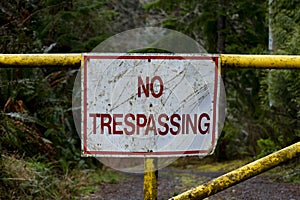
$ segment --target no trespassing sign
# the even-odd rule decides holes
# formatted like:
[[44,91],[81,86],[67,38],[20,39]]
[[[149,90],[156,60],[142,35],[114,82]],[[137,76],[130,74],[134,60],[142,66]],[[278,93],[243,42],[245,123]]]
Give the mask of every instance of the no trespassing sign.
[[218,139],[217,127],[220,78],[219,73],[219,57],[214,55],[184,54],[83,54],[83,67],[81,71],[81,91],[82,119],[81,123],[82,143],[83,156],[108,157],[169,157],[191,155],[209,155],[215,147]]

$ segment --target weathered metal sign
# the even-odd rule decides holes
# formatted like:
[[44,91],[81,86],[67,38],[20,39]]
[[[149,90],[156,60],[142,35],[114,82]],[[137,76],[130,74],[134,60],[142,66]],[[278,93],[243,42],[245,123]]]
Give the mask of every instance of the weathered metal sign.
[[219,87],[219,57],[214,55],[171,54],[83,54],[82,85],[82,148],[84,156],[109,157],[168,157],[190,155],[208,155],[215,148],[218,136],[217,117],[217,107]]

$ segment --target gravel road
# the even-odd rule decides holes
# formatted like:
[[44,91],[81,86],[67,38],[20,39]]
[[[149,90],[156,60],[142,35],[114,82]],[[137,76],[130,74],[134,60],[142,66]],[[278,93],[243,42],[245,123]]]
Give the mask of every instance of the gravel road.
[[[277,182],[272,178],[266,174],[262,174],[237,185],[227,189],[206,199],[212,200],[238,200],[242,199],[251,200],[296,200],[300,199],[300,184]],[[177,194],[179,194],[187,190],[210,180],[223,174],[222,172],[198,172],[187,170],[173,170],[167,168],[159,171],[158,186],[158,199],[161,200],[168,199]],[[123,179],[118,184],[103,184],[99,186],[99,190],[87,198],[93,200],[143,200],[143,175],[131,174],[125,174]]]

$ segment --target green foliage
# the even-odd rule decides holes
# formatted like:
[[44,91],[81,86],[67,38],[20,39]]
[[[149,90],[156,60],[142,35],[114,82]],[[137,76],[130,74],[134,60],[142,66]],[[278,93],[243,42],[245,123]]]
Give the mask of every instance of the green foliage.
[[[17,77],[14,77],[10,80],[2,76],[4,81],[1,90],[2,97],[1,107],[3,108],[1,128],[1,135],[8,140],[3,142],[2,146],[9,151],[21,151],[29,155],[39,153],[46,155],[45,152],[52,152],[47,146],[53,143],[60,146],[67,144],[72,144],[69,138],[74,130],[72,126],[72,113],[68,109],[72,106],[70,105],[71,99],[72,86],[66,83],[74,80],[75,71],[57,71],[51,73],[45,77],[41,69],[30,70],[31,74],[28,70],[18,70]],[[32,150],[32,144],[40,145],[40,147]],[[9,144],[9,139],[14,137],[14,142]],[[0,69],[3,72],[9,70]],[[34,152],[35,149],[39,152]],[[5,145],[10,144],[9,147]],[[65,155],[69,157],[71,155]]]
[[198,1],[194,0],[184,0],[182,1],[178,0],[174,1],[166,0],[168,1],[158,0],[146,5],[145,4],[145,9],[149,12],[153,12],[158,15],[162,15],[162,19],[159,25],[170,29],[179,31],[188,35],[194,38],[198,43],[202,44],[204,39],[202,34],[198,34],[202,32],[203,27],[203,23],[207,22],[207,20],[201,22],[201,13],[204,9],[203,4]]
[[78,0],[76,1],[46,1],[44,6],[45,6],[43,13],[45,15],[42,21],[42,25],[38,30],[41,38],[43,38],[43,43],[48,45],[52,44],[56,44],[55,48],[51,51],[58,52],[81,52],[90,51],[94,47],[95,43],[98,44],[107,37],[110,29],[107,22],[117,13],[111,11],[105,10],[105,0],[89,2],[90,1],[82,1]]
[[[262,146],[262,141],[257,141],[261,149],[261,154],[287,146],[300,140],[300,125],[299,121],[300,117],[300,75],[299,71],[293,70],[270,70],[265,72],[264,76],[262,77],[260,94],[261,98],[261,106],[263,110],[265,118],[264,121],[264,125],[269,133],[266,137],[266,143]],[[272,5],[271,22],[272,29],[274,34],[275,48],[275,54],[300,54],[299,44],[300,38],[299,30],[300,30],[299,22],[300,4],[296,1],[291,1],[288,3],[284,3],[280,1],[273,1]]]
[[21,3],[17,0],[6,1],[1,4],[4,13],[0,16],[2,20],[0,26],[1,43],[0,47],[1,53],[14,53],[55,52],[79,52],[90,51],[94,46],[95,42],[99,43],[104,40],[107,36],[111,34],[111,28],[107,22],[111,21],[117,14],[113,9],[109,9],[106,0],[89,1],[79,0],[47,0],[43,1],[31,0]]
[[281,147],[277,145],[276,144],[273,139],[259,139],[257,140],[258,146],[260,149],[260,155],[259,153],[258,157],[262,157],[267,155],[275,151],[277,151],[281,149]]
[[272,20],[271,26],[272,26],[274,37],[276,53],[281,54],[299,54],[300,52],[299,41],[300,43],[300,23],[299,25],[300,19],[300,5],[298,1],[294,1],[284,2],[276,0],[278,1],[273,1],[272,6],[271,4],[272,9],[272,13],[270,16]]
[[264,124],[268,131],[268,137],[278,146],[282,148],[295,142],[299,141],[300,137],[299,125],[300,95],[299,91],[300,85],[300,76],[299,72],[290,70],[273,70],[266,72],[266,75],[263,79],[260,93],[261,99],[261,106],[265,113],[265,117]]
[[[266,6],[265,1],[260,0],[252,1],[243,0],[237,1],[224,1],[222,6],[220,0],[205,0],[201,1],[195,0],[189,1],[191,0],[178,1],[163,0],[159,1],[156,1],[145,6],[145,9],[156,12],[164,17],[160,25],[164,27],[180,31],[192,37],[206,48],[208,52],[214,53],[217,51],[218,35],[218,31],[222,32],[226,36],[224,41],[226,46],[225,53],[253,53],[258,46],[266,47],[266,43],[267,37],[266,33],[267,29],[265,22]],[[225,18],[224,27],[220,30],[218,30],[218,21],[221,16]]]
[[29,158],[25,159],[14,156],[1,156],[0,168],[1,172],[0,177],[0,198],[3,199],[74,199],[88,193],[97,190],[96,185],[105,182],[114,182],[119,180],[116,174],[108,173],[103,173],[97,170],[81,170],[80,172],[71,169],[68,173],[60,174],[55,163],[47,162],[49,163],[40,162],[35,159]]
[[267,131],[263,124],[263,113],[259,103],[260,101],[259,93],[260,89],[260,82],[261,72],[260,70],[246,69],[240,69],[239,71],[235,70],[226,70],[225,81],[225,85],[227,100],[227,112],[226,121],[223,129],[224,135],[220,138],[220,143],[223,143],[222,151],[226,152],[224,158],[237,158],[245,156],[254,156],[259,152],[256,141],[261,138],[264,137]]
[[38,19],[31,20],[32,17],[36,16],[36,12],[39,8],[38,1],[34,0],[22,1],[13,0],[11,1],[5,1],[1,2],[1,8],[2,12],[0,16],[1,20],[0,21],[0,43],[1,43],[0,47],[1,53],[15,53],[13,52],[24,53],[39,52],[42,47],[42,44],[38,37],[36,30],[39,24]]
[[[73,183],[74,174],[70,175],[74,171],[101,165],[90,159],[81,159],[80,140],[77,134],[73,120],[72,111],[72,92],[74,80],[78,70],[72,69],[63,69],[58,66],[53,68],[15,69],[4,69],[0,67],[0,137],[1,155],[0,164],[1,184],[0,188],[1,198],[33,198],[42,199],[46,198],[61,199],[69,199],[79,194],[75,187],[83,183]],[[45,0],[41,1],[33,0],[23,1],[14,0],[1,2],[0,25],[0,53],[40,53],[59,52],[64,53],[89,51],[111,34],[111,29],[108,22],[117,14],[113,9],[109,9],[106,0],[85,1],[81,0]],[[34,158],[34,160],[28,162],[10,155],[15,154],[25,159]],[[23,178],[9,170],[11,168],[24,173],[20,173]],[[15,168],[11,165],[5,164],[16,162]],[[39,168],[39,164],[44,165]]]

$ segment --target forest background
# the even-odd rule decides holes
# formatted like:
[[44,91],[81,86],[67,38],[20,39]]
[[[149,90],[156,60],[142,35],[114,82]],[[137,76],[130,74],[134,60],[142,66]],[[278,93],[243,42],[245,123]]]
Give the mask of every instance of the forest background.
[[[129,1],[121,0],[5,0],[0,2],[0,53],[72,53],[90,52],[95,46],[114,34],[137,27],[156,26],[179,31],[194,39],[206,48],[208,53],[261,54],[300,54],[300,0],[283,1],[275,0],[270,2],[265,0],[200,0],[135,0]],[[91,182],[116,181],[116,177],[108,172],[101,171],[101,164],[93,159],[81,158],[80,141],[72,118],[72,93],[73,85],[78,69],[76,68],[63,69],[59,67],[47,68],[21,69],[17,68],[5,69],[0,67],[0,189],[1,198],[19,198],[20,196],[39,199],[50,198],[68,199],[94,189],[90,187]],[[258,158],[296,142],[300,140],[300,73],[296,70],[224,69],[223,76],[227,98],[227,114],[224,128],[214,156],[215,161],[246,158],[244,157]],[[272,51],[268,50],[269,25],[271,26],[274,43]],[[293,175],[300,179],[299,171]]]

